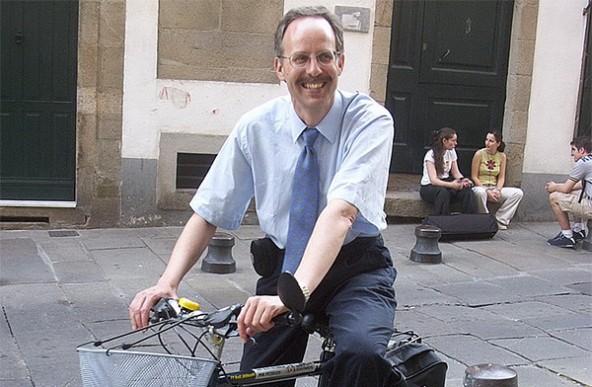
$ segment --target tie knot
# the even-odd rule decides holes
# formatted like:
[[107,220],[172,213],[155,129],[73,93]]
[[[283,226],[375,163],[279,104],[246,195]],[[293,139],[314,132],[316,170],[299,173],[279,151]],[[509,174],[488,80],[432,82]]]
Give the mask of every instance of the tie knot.
[[318,136],[319,132],[316,128],[306,128],[302,135],[304,140],[305,144],[306,147],[311,148],[316,140]]

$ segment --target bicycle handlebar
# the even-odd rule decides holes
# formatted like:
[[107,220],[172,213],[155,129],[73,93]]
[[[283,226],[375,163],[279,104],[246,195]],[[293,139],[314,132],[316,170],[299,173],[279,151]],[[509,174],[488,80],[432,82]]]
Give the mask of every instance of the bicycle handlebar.
[[[178,318],[186,318],[190,319],[194,322],[198,321],[203,322],[203,326],[211,326],[216,329],[223,327],[232,323],[236,323],[236,319],[242,310],[243,305],[237,304],[226,307],[210,313],[199,312],[200,304],[184,298],[177,300],[170,298],[162,298],[151,310],[150,323],[157,323],[164,320]],[[297,281],[290,272],[284,272],[279,275],[277,288],[279,297],[284,304],[290,311],[276,317],[272,320],[275,324],[288,325],[299,325],[302,321],[302,314],[305,308],[306,300],[301,288]]]
[[[228,326],[230,329],[223,335],[227,337],[237,330],[237,319],[244,305],[240,304],[236,304],[220,309],[208,313],[197,310],[192,311],[180,306],[179,301],[171,298],[162,298],[151,310],[151,316],[150,321],[154,324],[168,320],[187,320],[187,322],[199,327],[211,327],[214,329],[220,329]],[[298,325],[302,322],[303,318],[300,313],[292,312],[286,312],[273,318],[272,321],[277,325],[286,325],[293,326]]]

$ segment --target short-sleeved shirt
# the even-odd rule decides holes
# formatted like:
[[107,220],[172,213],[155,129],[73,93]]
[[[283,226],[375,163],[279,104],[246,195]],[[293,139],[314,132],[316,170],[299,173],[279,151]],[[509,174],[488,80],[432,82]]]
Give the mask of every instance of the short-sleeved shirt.
[[592,154],[588,154],[577,161],[574,166],[568,178],[576,182],[580,181],[584,182],[584,179],[586,182],[584,195],[588,197],[588,199],[592,199]]
[[[442,174],[438,175],[438,179],[446,179],[450,176],[450,172],[452,165],[452,163],[458,159],[455,149],[451,149],[446,151],[443,156],[444,165],[444,169]],[[426,152],[423,161],[423,173],[422,178],[420,182],[421,185],[427,185],[431,184],[427,167],[427,162],[429,161],[435,163],[434,157],[434,153],[432,149],[431,149]]]
[[[288,228],[291,188],[295,167],[303,146],[301,135],[306,126],[296,113],[288,95],[273,100],[245,114],[236,125],[223,146],[190,204],[194,211],[212,224],[225,229],[233,230],[239,227],[250,201],[254,197],[259,224],[263,232],[281,248],[285,246]],[[313,146],[319,160],[320,178],[320,194],[319,213],[332,199],[342,199],[356,206],[359,213],[344,242],[348,243],[359,236],[377,236],[386,226],[386,215],[384,209],[394,131],[393,120],[389,112],[366,94],[337,91],[332,107],[323,120],[316,127],[320,134]]]

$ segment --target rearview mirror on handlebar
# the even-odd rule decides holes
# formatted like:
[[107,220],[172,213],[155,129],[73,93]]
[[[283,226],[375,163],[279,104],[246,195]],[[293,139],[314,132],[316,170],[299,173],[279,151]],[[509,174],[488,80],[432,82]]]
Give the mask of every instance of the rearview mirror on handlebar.
[[278,276],[277,291],[280,299],[284,305],[292,311],[302,315],[305,308],[306,302],[305,296],[298,282],[290,272],[283,272]]

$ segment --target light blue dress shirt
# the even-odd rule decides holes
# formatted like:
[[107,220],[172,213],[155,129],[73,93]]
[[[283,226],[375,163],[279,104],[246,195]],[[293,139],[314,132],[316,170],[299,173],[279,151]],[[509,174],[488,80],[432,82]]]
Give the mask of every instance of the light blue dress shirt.
[[[301,135],[306,126],[296,113],[289,96],[275,99],[252,110],[244,115],[235,126],[190,203],[193,210],[211,224],[231,231],[239,228],[250,201],[254,196],[260,229],[282,249],[286,245],[292,180],[297,160],[303,146]],[[319,158],[320,178],[320,213],[330,200],[343,199],[358,208],[359,214],[345,240],[344,245],[359,236],[377,236],[386,226],[386,216],[384,206],[394,134],[393,120],[389,112],[366,94],[337,91],[332,108],[317,127],[320,133],[314,145],[315,151]]]

